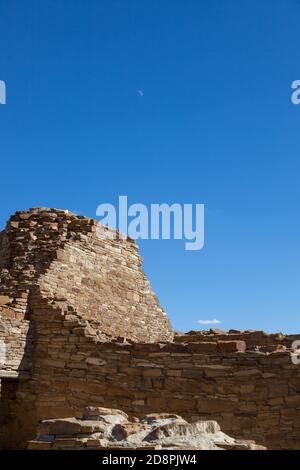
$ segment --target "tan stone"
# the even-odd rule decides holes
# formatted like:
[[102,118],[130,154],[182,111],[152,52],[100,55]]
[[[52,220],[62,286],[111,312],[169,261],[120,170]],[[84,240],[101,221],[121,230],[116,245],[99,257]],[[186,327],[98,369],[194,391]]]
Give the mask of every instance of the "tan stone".
[[195,400],[191,399],[180,399],[172,398],[174,399],[170,399],[168,408],[172,411],[181,412],[191,410],[193,410],[195,406]]
[[77,434],[81,432],[81,427],[80,422],[78,422],[76,418],[66,418],[64,419],[59,419],[47,420],[43,421],[40,427],[40,435],[66,435],[71,434],[69,435]]
[[160,369],[147,369],[143,371],[143,375],[146,377],[159,377],[163,374],[162,373]]
[[197,410],[201,413],[217,413],[231,411],[234,409],[234,403],[228,400],[214,399],[210,399],[212,400],[198,400],[197,405]]
[[242,352],[246,352],[246,345],[245,341],[218,341],[217,345],[217,349],[222,353]]
[[295,407],[300,407],[300,395],[287,395],[289,396],[285,396],[285,402],[286,402],[288,406]]
[[52,446],[52,442],[39,441],[35,441],[33,440],[28,442],[28,449],[31,450],[49,450],[51,447]]
[[240,390],[241,394],[246,394],[253,393],[255,389],[255,386],[252,384],[243,384],[240,386]]
[[128,416],[125,412],[118,409],[107,408],[101,407],[95,407],[89,406],[91,407],[86,407],[83,414],[83,418],[86,419],[96,419],[101,416],[114,415],[118,416],[119,415],[128,420]]
[[11,302],[12,300],[9,296],[5,295],[0,295],[0,306],[6,305],[7,304]]

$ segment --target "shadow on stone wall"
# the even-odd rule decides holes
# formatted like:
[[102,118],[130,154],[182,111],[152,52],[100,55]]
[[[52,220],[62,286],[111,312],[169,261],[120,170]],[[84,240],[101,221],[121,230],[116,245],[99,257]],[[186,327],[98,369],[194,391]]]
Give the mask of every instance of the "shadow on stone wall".
[[[5,363],[0,370],[0,450],[16,448],[18,439],[23,421],[19,405],[23,398],[21,390],[24,382],[30,380],[32,369],[32,359],[34,340],[34,322],[29,321],[28,328],[25,338],[23,339],[25,343],[23,353],[19,363],[13,371],[11,368],[11,362],[9,368],[5,368]],[[19,355],[19,351],[16,351],[16,359]]]

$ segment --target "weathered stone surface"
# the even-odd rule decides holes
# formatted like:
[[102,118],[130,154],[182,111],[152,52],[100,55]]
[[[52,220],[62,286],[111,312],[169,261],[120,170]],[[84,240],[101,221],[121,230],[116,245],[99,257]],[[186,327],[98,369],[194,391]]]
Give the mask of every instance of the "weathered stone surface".
[[128,420],[128,415],[121,410],[99,407],[87,407],[84,412],[83,417],[84,419],[104,421],[105,423],[116,424],[122,423]]
[[[264,446],[258,446],[252,441],[241,441],[233,439],[222,432],[217,422],[213,421],[200,421],[189,423],[178,415],[166,414],[154,414],[148,415],[141,420],[135,419],[135,422],[126,422],[119,424],[104,423],[106,416],[123,416],[119,410],[98,408],[97,415],[98,421],[86,421],[86,426],[84,419],[69,418],[42,422],[40,426],[39,437],[35,440],[28,441],[28,449],[95,449],[99,448],[118,449],[189,449],[212,450],[225,449],[236,450],[264,450]],[[99,436],[99,424],[102,417],[102,427],[103,426],[101,440]],[[83,416],[88,416],[92,410],[86,409]],[[50,431],[50,435],[45,435],[46,428]],[[66,439],[65,434],[71,436]],[[70,435],[73,428],[73,436]],[[58,430],[62,431],[59,435]]]
[[187,421],[185,420],[180,416],[176,414],[164,413],[152,413],[145,416],[141,419],[141,422],[144,423],[148,424],[155,425],[158,423],[163,424],[163,423],[178,422],[187,423]]
[[62,419],[44,420],[41,425],[40,432],[43,435],[72,435],[80,433],[81,429],[80,423],[74,418],[65,418],[67,419]]

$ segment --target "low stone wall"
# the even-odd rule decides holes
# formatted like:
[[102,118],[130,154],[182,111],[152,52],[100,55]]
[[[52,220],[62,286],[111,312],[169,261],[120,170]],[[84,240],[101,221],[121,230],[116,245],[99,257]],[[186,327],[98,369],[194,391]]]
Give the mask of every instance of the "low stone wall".
[[190,420],[215,419],[225,432],[237,438],[252,439],[269,448],[298,449],[300,444],[300,368],[291,362],[291,351],[276,349],[272,352],[247,351],[245,342],[241,340],[235,341],[218,340],[209,342],[152,343],[101,342],[90,328],[88,322],[73,312],[45,305],[44,309],[34,309],[37,339],[32,379],[21,383],[18,390],[14,410],[20,422],[14,427],[24,429],[24,441],[35,437],[37,422],[43,419],[72,416],[80,416],[85,406],[103,406],[122,409],[132,416],[140,416],[154,412],[178,413]]
[[174,338],[175,343],[188,342],[210,342],[226,340],[226,341],[231,340],[231,341],[240,340],[245,341],[247,345],[247,350],[261,350],[264,352],[273,351],[277,346],[291,348],[294,341],[300,340],[300,334],[288,335],[281,333],[276,333],[270,334],[263,331],[251,330],[242,331],[236,330],[230,330],[228,332],[218,329],[207,330],[191,331],[185,334],[181,334],[177,333]]

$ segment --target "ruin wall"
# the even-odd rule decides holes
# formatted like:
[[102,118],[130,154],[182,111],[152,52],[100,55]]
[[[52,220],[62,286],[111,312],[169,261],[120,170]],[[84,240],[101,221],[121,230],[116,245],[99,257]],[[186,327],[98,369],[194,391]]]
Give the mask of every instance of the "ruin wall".
[[136,243],[129,238],[122,237],[116,232],[101,226],[95,220],[75,215],[67,211],[54,209],[38,208],[23,212],[19,211],[9,219],[6,230],[0,233],[0,319],[25,320],[30,318],[32,291],[37,288],[45,298],[57,301],[65,301],[79,312],[81,316],[92,322],[94,326],[104,338],[106,334],[111,337],[124,336],[136,341],[148,341],[169,340],[173,338],[173,332],[167,316],[152,289],[142,267],[142,262]]
[[85,320],[79,319],[75,312],[64,312],[45,305],[44,309],[34,310],[37,338],[32,379],[21,382],[17,391],[12,411],[19,421],[12,423],[15,428],[24,430],[23,441],[34,438],[37,424],[41,419],[72,416],[80,416],[85,406],[102,406],[121,409],[133,416],[140,416],[154,412],[164,412],[177,413],[190,420],[203,419],[216,419],[223,431],[239,438],[251,439],[270,448],[297,449],[300,445],[300,368],[291,361],[291,350],[275,349],[271,352],[247,351],[245,341],[179,342],[142,343],[116,342],[103,342],[98,339]]
[[144,273],[136,244],[127,238],[98,235],[96,221],[63,211],[51,209],[32,209],[27,212],[17,212],[9,221],[5,231],[0,234],[0,448],[25,448],[28,440],[35,438],[39,420],[80,415],[86,406],[104,406],[123,409],[132,416],[140,416],[153,412],[179,413],[190,420],[202,419],[215,419],[224,431],[239,438],[251,439],[270,448],[296,449],[300,447],[300,368],[292,362],[292,343],[300,335],[267,334],[263,332],[213,331],[174,335],[169,322]]

